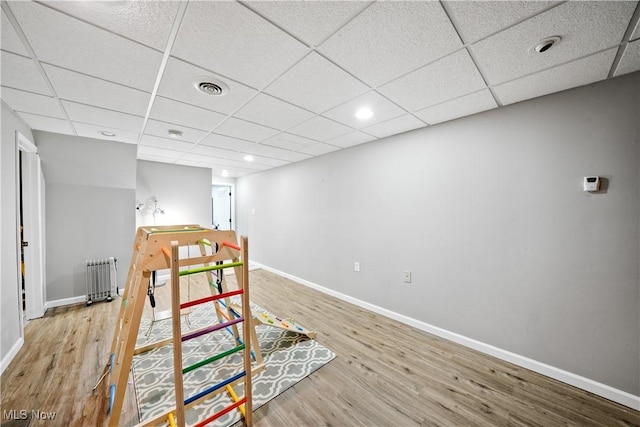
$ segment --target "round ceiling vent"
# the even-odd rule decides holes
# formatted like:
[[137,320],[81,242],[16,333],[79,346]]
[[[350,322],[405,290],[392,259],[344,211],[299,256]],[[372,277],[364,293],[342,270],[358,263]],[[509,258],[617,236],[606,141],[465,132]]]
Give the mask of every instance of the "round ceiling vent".
[[208,76],[202,76],[194,79],[193,84],[195,88],[199,91],[208,95],[215,96],[221,96],[226,95],[229,90],[228,86],[223,82],[215,78]]
[[547,51],[553,47],[555,45],[560,42],[561,38],[562,37],[556,36],[552,36],[554,37],[549,37],[535,44],[530,50],[539,53],[543,53]]

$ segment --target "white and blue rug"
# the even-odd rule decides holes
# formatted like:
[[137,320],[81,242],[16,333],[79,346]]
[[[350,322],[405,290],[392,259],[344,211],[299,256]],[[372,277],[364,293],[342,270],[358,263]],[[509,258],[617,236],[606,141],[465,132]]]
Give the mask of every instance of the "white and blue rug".
[[[335,355],[332,351],[305,336],[260,324],[256,330],[266,369],[253,377],[253,410],[266,403],[333,359]],[[133,371],[140,421],[151,419],[175,407],[172,344],[133,357]],[[184,374],[185,399],[243,371],[242,354],[239,352],[225,358]],[[224,329],[187,341],[183,343],[183,368],[234,347],[234,337]],[[190,409],[186,413],[186,425],[192,425],[225,408],[233,402],[224,391]],[[212,304],[204,304],[193,308],[188,316],[189,324],[182,319],[183,334],[218,322]],[[171,320],[157,321],[148,340],[144,335],[150,324],[150,319],[142,319],[136,347],[171,337]],[[229,426],[242,419],[237,409],[217,419],[211,426]],[[242,398],[244,394],[242,382],[234,387],[236,394]],[[252,303],[253,312],[266,311]]]

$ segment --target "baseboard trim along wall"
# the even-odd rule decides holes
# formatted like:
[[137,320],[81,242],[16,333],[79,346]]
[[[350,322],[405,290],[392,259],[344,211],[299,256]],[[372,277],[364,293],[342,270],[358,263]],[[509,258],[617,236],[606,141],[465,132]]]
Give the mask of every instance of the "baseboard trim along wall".
[[18,352],[22,347],[24,343],[24,338],[20,337],[11,348],[5,356],[0,363],[0,373],[3,373],[12,361],[16,356]]
[[324,287],[292,275],[267,266],[255,263],[266,270],[282,276],[301,284],[342,300],[424,331],[514,364],[592,393],[636,410],[640,410],[640,397],[567,371],[549,365],[470,338],[429,324],[377,306],[358,299]]
[[76,304],[82,303],[86,303],[87,299],[88,298],[84,295],[79,296],[68,298],[55,300],[51,301],[47,301],[45,305],[45,311],[48,309],[58,307]]

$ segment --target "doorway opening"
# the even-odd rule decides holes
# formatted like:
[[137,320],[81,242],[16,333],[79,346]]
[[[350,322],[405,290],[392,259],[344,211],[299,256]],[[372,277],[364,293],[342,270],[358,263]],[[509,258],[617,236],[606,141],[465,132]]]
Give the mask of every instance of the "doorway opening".
[[45,282],[44,267],[45,263],[44,244],[44,219],[43,215],[45,198],[44,191],[44,179],[36,146],[25,136],[17,131],[16,136],[18,148],[17,165],[18,177],[16,187],[18,226],[18,258],[20,307],[22,314],[22,321],[43,317],[45,310]]
[[212,185],[212,228],[222,230],[233,230],[233,219],[232,186],[228,185]]

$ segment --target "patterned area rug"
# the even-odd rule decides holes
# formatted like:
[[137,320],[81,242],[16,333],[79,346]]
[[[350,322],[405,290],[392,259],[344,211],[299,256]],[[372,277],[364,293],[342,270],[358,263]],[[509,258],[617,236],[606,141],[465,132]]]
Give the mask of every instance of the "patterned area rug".
[[[335,355],[332,351],[305,336],[260,324],[256,330],[266,369],[253,377],[253,404],[254,410],[263,405],[333,359]],[[133,357],[133,373],[140,418],[143,422],[175,407],[172,346],[168,345]],[[185,399],[243,371],[242,356],[240,352],[185,374],[184,379]],[[183,343],[183,368],[206,358],[234,347],[234,337],[224,329],[187,341]],[[232,401],[226,392],[221,393],[186,411],[186,425],[192,425],[230,405]],[[212,303],[194,307],[182,323],[183,333],[211,325],[217,322]],[[171,337],[171,320],[156,322],[148,339],[144,336],[150,325],[150,319],[142,319],[136,346]],[[218,418],[211,426],[229,426],[240,420],[241,416],[236,409]],[[242,383],[233,387],[240,398],[244,393]],[[252,303],[253,313],[261,313],[266,311]]]

